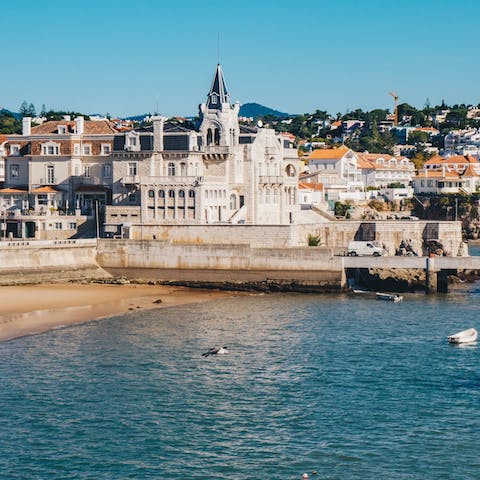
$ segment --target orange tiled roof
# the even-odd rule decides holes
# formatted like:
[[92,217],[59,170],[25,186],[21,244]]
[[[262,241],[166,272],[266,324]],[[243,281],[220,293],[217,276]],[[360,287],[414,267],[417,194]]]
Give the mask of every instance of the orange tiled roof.
[[3,194],[25,194],[29,193],[25,190],[12,188],[7,187],[7,188],[0,189],[0,195]]
[[307,189],[317,191],[322,191],[324,190],[323,183],[319,182],[317,183],[299,182],[299,189]]
[[432,165],[455,164],[478,164],[479,162],[478,160],[470,155],[463,156],[459,155],[455,155],[448,158],[441,157],[440,155],[436,155],[428,160],[424,165]]
[[7,136],[2,134],[0,134],[0,144],[5,143],[3,142],[7,141]]
[[368,159],[366,154],[360,153],[356,153],[357,159],[357,166],[361,169],[375,169],[375,165]]
[[342,145],[341,147],[333,149],[319,149],[313,150],[313,152],[309,155],[308,160],[322,159],[341,159],[346,153],[350,151],[350,149]]
[[460,175],[455,171],[445,171],[445,175],[441,170],[437,170],[431,171],[429,170],[426,175],[424,170],[420,172],[413,178],[427,178],[425,179],[434,178],[460,178]]
[[[84,133],[88,135],[91,134],[97,135],[118,133],[117,130],[111,121],[105,120],[100,121],[84,121]],[[56,134],[58,130],[58,126],[64,125],[70,127],[69,130],[72,132],[75,126],[75,121],[48,121],[31,129],[32,135]]]
[[475,170],[472,164],[470,164],[465,170],[462,174],[462,178],[463,176],[474,177],[478,177],[480,176]]
[[50,186],[43,186],[32,190],[31,193],[39,193],[37,194],[44,193],[56,193],[58,192],[54,187]]

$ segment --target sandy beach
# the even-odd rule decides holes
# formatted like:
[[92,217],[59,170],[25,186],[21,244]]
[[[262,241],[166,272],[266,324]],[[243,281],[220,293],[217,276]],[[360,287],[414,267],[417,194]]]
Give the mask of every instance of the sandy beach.
[[232,296],[232,292],[154,285],[141,285],[135,284],[119,285],[97,284],[52,284],[17,286],[0,286],[1,299],[0,306],[0,341],[43,332],[57,328],[143,309],[162,308],[184,304],[202,302]]

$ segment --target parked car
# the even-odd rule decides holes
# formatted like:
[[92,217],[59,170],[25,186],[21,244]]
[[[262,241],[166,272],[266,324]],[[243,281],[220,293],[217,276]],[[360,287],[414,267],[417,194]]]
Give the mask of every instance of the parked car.
[[385,249],[376,242],[370,241],[351,241],[348,245],[347,256],[381,256],[389,254]]

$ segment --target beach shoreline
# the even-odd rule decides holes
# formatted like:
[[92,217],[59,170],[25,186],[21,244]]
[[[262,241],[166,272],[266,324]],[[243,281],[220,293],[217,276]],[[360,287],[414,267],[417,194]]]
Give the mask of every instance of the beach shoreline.
[[86,284],[70,283],[66,284],[41,284],[35,285],[1,286],[2,301],[0,305],[0,341],[5,341],[29,335],[41,333],[56,329],[138,311],[196,303],[230,297],[238,293],[217,290],[197,289],[173,286],[135,284],[119,285],[90,283]]

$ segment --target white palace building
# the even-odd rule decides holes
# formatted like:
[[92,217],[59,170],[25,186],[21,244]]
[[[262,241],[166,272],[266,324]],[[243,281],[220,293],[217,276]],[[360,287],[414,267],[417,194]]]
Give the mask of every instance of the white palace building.
[[296,223],[300,211],[297,199],[299,164],[297,150],[290,138],[277,133],[271,129],[238,125],[239,103],[232,104],[226,86],[221,66],[218,64],[206,102],[200,106],[200,122],[196,126],[166,121],[160,117],[154,118],[152,126],[115,134],[111,156],[113,176],[111,205],[106,205],[105,232],[111,235],[129,235],[129,228],[141,226],[146,238],[151,238],[156,226],[171,225],[241,224],[252,225],[284,225]]

